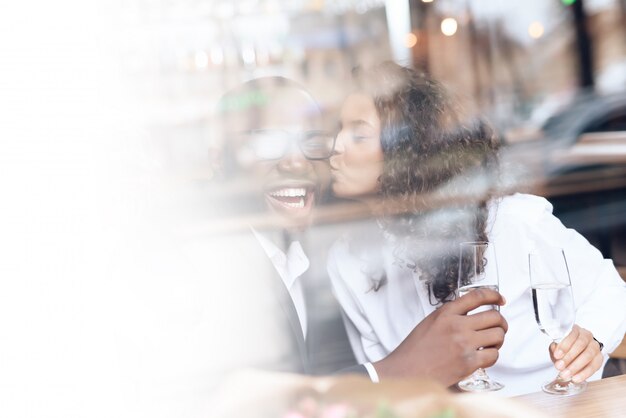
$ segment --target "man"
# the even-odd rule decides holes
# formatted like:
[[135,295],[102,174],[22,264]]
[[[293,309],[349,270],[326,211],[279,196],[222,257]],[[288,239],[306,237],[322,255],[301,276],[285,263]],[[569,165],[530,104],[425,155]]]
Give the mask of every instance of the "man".
[[[213,268],[234,256],[237,260],[224,267],[219,274],[228,276],[230,285],[237,283],[241,287],[228,291],[240,295],[237,311],[250,313],[240,322],[236,320],[237,314],[229,315],[226,321],[232,328],[225,333],[231,335],[239,328],[238,338],[254,344],[252,332],[264,339],[263,355],[258,355],[259,346],[248,344],[249,351],[238,358],[242,364],[267,369],[311,374],[330,373],[354,363],[339,311],[324,277],[312,277],[311,259],[320,251],[304,250],[314,207],[327,191],[330,177],[327,160],[332,152],[334,136],[320,129],[322,115],[313,98],[298,83],[279,77],[263,77],[244,84],[223,96],[217,107],[220,127],[220,158],[215,158],[221,180],[217,186],[221,195],[228,194],[217,211],[222,219],[238,216],[240,233],[220,237],[220,249],[211,251]],[[324,266],[324,260],[318,259],[313,265]],[[365,372],[363,368],[358,367],[350,371]]]

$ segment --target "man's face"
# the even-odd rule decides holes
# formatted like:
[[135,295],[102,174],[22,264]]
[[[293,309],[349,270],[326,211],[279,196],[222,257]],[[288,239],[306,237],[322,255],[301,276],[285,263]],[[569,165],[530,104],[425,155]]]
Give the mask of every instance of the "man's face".
[[243,113],[238,123],[230,124],[229,130],[233,133],[228,136],[235,141],[235,156],[238,166],[243,170],[247,181],[252,183],[252,193],[258,193],[258,197],[270,211],[278,215],[286,227],[306,225],[310,220],[313,206],[329,184],[329,168],[327,160],[323,158],[328,142],[333,139],[319,129],[320,117],[319,110],[309,95],[299,89],[283,88],[267,94],[263,104]]

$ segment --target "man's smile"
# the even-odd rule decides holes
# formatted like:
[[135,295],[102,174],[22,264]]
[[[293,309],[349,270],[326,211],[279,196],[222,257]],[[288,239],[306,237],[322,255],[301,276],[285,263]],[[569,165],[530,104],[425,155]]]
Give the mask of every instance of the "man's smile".
[[292,216],[300,216],[308,214],[313,204],[315,197],[315,189],[314,185],[307,182],[303,183],[295,183],[291,183],[276,185],[266,188],[265,196],[268,203],[273,209],[282,213]]

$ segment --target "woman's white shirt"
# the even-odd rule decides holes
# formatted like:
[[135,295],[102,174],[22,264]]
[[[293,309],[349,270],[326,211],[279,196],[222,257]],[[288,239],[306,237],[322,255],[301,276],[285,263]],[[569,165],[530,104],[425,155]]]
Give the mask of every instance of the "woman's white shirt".
[[[496,365],[487,371],[491,376],[505,384],[505,388],[498,393],[511,396],[540,390],[541,384],[555,377],[557,373],[550,359],[548,349],[551,340],[540,331],[534,319],[528,275],[528,253],[537,246],[548,245],[563,248],[567,257],[576,307],[576,323],[592,332],[597,339],[605,344],[605,358],[620,342],[626,331],[626,285],[619,276],[611,260],[607,260],[576,231],[565,228],[559,220],[552,215],[552,206],[543,198],[530,195],[516,194],[491,202],[487,229],[489,240],[497,250],[500,290],[508,303],[500,310],[510,325]],[[328,270],[335,293],[342,307],[349,338],[357,360],[362,363],[379,361],[395,349],[418,323],[437,308],[430,302],[428,289],[419,277],[419,270],[407,265],[391,237],[379,234],[383,239],[364,245],[362,238],[355,247],[354,237],[343,237],[334,244],[329,253]],[[588,380],[598,379],[601,375],[601,369]],[[379,282],[385,276],[385,283]]]

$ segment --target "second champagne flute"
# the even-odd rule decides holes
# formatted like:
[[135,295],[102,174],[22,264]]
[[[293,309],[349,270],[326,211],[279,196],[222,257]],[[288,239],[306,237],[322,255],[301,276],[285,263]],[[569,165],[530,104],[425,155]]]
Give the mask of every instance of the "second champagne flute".
[[[575,322],[575,308],[568,267],[564,251],[560,248],[548,247],[543,247],[534,250],[529,255],[529,270],[532,294],[533,307],[536,321],[541,331],[557,343],[569,334]],[[586,382],[575,383],[569,379],[566,380],[558,377],[542,386],[544,392],[557,395],[573,395],[584,391],[586,387]]]
[[[483,288],[499,291],[499,279],[498,275],[497,262],[494,245],[487,242],[468,242],[460,244],[460,253],[458,283],[458,290],[459,298],[473,290]],[[466,391],[475,392],[496,391],[502,389],[505,385],[490,378],[484,369],[480,368],[471,375],[457,384],[459,388]],[[486,310],[493,309],[499,310],[499,305],[491,305],[478,308],[468,314],[478,313]]]

